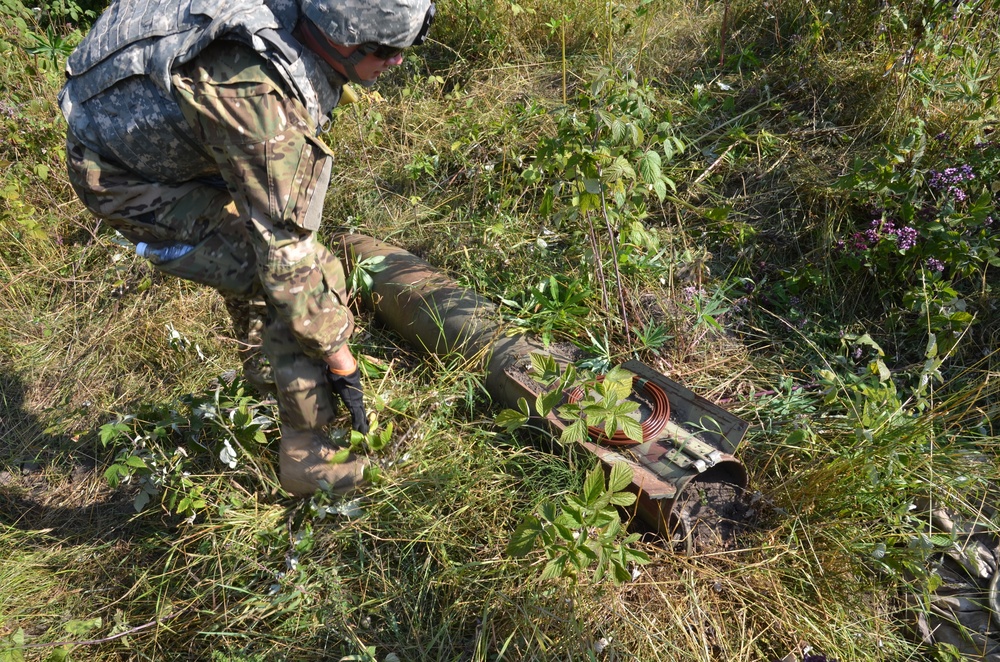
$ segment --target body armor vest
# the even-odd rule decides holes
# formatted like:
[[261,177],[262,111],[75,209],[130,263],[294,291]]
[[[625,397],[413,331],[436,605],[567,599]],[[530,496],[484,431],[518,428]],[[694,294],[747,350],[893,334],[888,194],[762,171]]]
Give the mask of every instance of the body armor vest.
[[247,44],[273,64],[285,82],[285,88],[302,102],[318,128],[323,126],[340,98],[342,78],[291,35],[300,15],[295,0],[182,0],[178,4],[139,0],[116,0],[96,21],[91,31],[67,60],[67,81],[58,98],[72,133],[87,147],[152,181],[179,182],[210,176],[216,171],[214,160],[191,138],[192,132],[170,92],[173,67],[189,62],[214,41],[222,38]]

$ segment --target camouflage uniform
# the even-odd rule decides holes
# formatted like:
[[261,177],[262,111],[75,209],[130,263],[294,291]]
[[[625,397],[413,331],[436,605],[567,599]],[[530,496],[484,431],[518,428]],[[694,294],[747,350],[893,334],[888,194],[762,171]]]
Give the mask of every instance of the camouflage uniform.
[[[187,62],[173,65],[168,97],[146,77],[127,77],[85,100],[71,88],[61,96],[70,124],[67,155],[71,183],[86,206],[133,242],[181,242],[195,247],[181,258],[156,265],[163,272],[218,288],[237,319],[263,296],[268,308],[262,348],[272,366],[283,423],[298,429],[315,429],[330,423],[337,411],[326,378],[325,357],[339,351],[353,331],[353,318],[346,305],[345,277],[340,260],[315,239],[332,163],[332,152],[316,136],[320,113],[288,79],[287,72],[249,44],[226,40],[210,42]],[[177,136],[167,147],[144,135],[132,136],[128,145],[112,132],[112,123],[147,125],[159,122]],[[324,97],[328,104],[342,81],[330,68],[314,59],[306,63],[320,68],[333,84]],[[132,118],[134,108],[150,109],[146,117]],[[236,324],[248,329],[253,323],[251,314]],[[179,154],[170,160],[170,148]]]

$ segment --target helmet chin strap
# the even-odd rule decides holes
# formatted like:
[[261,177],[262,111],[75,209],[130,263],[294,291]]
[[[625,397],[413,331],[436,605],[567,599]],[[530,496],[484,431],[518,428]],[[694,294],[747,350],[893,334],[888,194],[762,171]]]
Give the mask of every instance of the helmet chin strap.
[[355,66],[364,59],[365,55],[356,50],[348,56],[342,55],[329,41],[316,26],[313,22],[303,17],[299,25],[300,31],[304,39],[306,46],[318,54],[331,65],[335,62],[342,66],[350,82],[366,87],[372,87],[376,81],[362,79],[358,76]]

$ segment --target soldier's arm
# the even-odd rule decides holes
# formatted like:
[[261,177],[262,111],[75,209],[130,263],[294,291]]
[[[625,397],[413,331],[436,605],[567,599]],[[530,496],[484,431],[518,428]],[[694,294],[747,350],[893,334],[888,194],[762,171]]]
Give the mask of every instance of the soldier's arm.
[[340,260],[316,239],[315,231],[319,226],[332,160],[331,152],[315,135],[315,128],[304,106],[284,90],[279,75],[252,49],[228,43],[220,47],[211,47],[174,75],[175,96],[196,135],[216,161],[241,214],[247,219],[249,234],[255,249],[260,279],[269,300],[288,324],[306,354],[326,360],[334,369],[347,370],[355,363],[345,343],[353,331],[353,317],[347,306],[344,274]]

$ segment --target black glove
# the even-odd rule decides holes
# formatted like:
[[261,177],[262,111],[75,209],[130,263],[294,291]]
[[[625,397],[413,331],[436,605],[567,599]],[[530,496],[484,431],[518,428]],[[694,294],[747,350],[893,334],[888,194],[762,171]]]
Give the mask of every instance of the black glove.
[[327,377],[333,391],[341,398],[351,415],[353,429],[363,434],[368,434],[369,426],[364,406],[360,374],[360,368],[356,368],[354,372],[348,375],[339,375],[328,370]]

